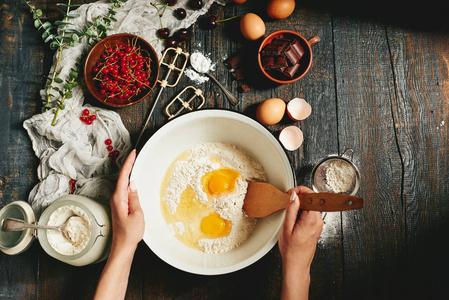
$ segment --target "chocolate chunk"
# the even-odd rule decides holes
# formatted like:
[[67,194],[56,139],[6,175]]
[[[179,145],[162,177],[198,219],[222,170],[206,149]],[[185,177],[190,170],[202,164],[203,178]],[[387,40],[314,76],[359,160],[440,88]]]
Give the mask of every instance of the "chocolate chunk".
[[238,89],[239,92],[242,93],[248,92],[253,90],[255,88],[247,84],[243,84],[239,86]]
[[285,49],[284,54],[285,56],[289,61],[292,65],[296,65],[304,54],[304,51],[302,47],[297,40],[295,40]]
[[292,66],[288,67],[283,70],[283,74],[288,77],[291,78],[293,78],[295,74],[299,68],[300,64],[299,63]]
[[245,75],[242,69],[238,68],[236,68],[234,72],[235,79],[238,80],[243,80],[245,79]]
[[268,57],[263,57],[262,61],[262,65],[263,69],[267,71],[268,70],[275,68],[274,59],[274,57],[272,56],[266,56]]
[[279,56],[280,57],[275,57],[274,61],[275,67],[275,68],[279,70],[282,69],[282,70],[288,66],[287,60],[283,57]]
[[261,55],[264,56],[277,56],[281,55],[282,51],[284,48],[285,47],[281,45],[277,45],[269,44],[263,48],[261,52]]
[[234,69],[241,63],[242,59],[243,56],[241,52],[237,52],[233,54],[224,61],[224,65],[229,69]]

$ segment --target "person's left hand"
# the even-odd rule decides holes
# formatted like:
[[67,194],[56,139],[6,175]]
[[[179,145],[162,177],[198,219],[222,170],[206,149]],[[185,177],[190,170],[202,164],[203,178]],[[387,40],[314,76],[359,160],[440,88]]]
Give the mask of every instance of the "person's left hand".
[[145,228],[144,216],[140,204],[135,183],[135,182],[128,180],[136,157],[136,150],[133,150],[129,155],[121,169],[117,182],[116,189],[110,201],[111,207],[113,234],[112,250],[128,250],[134,252],[137,247],[137,244],[142,240]]

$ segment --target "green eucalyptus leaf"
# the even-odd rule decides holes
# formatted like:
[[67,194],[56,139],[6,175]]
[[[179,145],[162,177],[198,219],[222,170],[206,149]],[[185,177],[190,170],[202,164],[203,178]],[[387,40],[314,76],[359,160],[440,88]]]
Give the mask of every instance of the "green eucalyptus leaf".
[[39,28],[41,24],[40,20],[38,19],[37,18],[34,22],[34,24],[35,28]]
[[72,89],[72,84],[68,83],[66,83],[66,85],[65,83],[63,87],[65,88],[63,89],[70,90]]
[[67,13],[64,11],[58,8],[57,9],[59,12],[61,14],[65,17],[67,17]]
[[73,88],[77,86],[78,86],[78,82],[74,81],[73,83],[72,81],[72,86]]
[[74,71],[71,71],[69,74],[70,77],[76,79],[78,78],[78,73]]
[[70,7],[79,7],[82,5],[80,4],[70,4],[70,5],[63,3],[58,3],[55,5],[59,6]]
[[64,110],[65,109],[65,105],[61,103],[57,106],[62,110]]
[[35,10],[36,15],[39,17],[41,17],[43,14],[41,9],[36,9],[38,10]]
[[110,19],[111,20],[115,22],[117,22],[117,18],[116,20],[115,18],[111,16]]
[[60,78],[56,78],[53,80],[57,83],[61,83],[64,81]]
[[73,42],[78,42],[79,40],[79,35],[78,37],[77,33],[74,33],[71,38]]
[[45,99],[40,99],[40,101],[44,104],[46,104],[47,100]]
[[67,91],[65,94],[66,99],[68,99],[72,98],[72,92],[71,91]]
[[53,28],[52,27],[52,26],[50,22],[46,22],[42,24],[41,27],[42,28],[46,29],[45,30]]
[[92,36],[93,34],[92,30],[89,28],[86,30],[86,33],[88,36]]
[[71,41],[70,43],[70,47],[74,47],[75,44],[74,41]]
[[61,97],[65,96],[64,95],[62,91],[58,91]]
[[55,86],[54,85],[53,90],[59,91],[61,90],[57,87]]
[[46,43],[52,40],[55,36],[56,35],[51,34],[43,41]]
[[60,21],[61,20],[58,20],[54,22],[54,25],[58,25],[56,26],[63,25],[73,25],[73,23]]
[[66,16],[66,17],[71,18],[76,18],[80,17],[80,14],[71,13],[67,15]]

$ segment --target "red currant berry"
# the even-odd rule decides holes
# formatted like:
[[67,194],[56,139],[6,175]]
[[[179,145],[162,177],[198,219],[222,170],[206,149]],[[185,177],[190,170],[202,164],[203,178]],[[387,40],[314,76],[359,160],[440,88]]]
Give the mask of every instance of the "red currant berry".
[[106,145],[111,145],[112,144],[112,140],[110,139],[106,139],[105,142]]
[[96,119],[96,115],[94,114],[89,117],[91,119],[89,120],[93,120],[92,121]]
[[107,150],[110,151],[114,150],[113,149],[113,146],[109,145],[108,147],[107,145]]
[[118,150],[115,150],[111,152],[113,156],[114,157],[118,157],[120,153]]
[[80,119],[82,122],[86,122],[87,118],[85,116],[81,116]]
[[89,116],[90,112],[88,109],[84,109],[83,111],[83,115],[88,116]]
[[87,125],[93,124],[92,123],[92,119],[91,121],[88,117],[85,122]]

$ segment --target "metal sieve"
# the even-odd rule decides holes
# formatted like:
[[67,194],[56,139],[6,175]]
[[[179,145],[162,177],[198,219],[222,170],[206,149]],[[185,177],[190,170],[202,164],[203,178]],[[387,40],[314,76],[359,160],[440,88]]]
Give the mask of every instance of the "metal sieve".
[[354,173],[353,179],[350,188],[341,194],[355,195],[358,191],[360,186],[360,173],[357,167],[353,161],[354,151],[350,148],[346,148],[340,155],[336,154],[330,155],[319,161],[315,166],[312,171],[311,178],[311,185],[314,191],[319,192],[336,192],[328,185],[327,175],[327,171],[329,166],[331,162],[339,161],[349,165],[353,169]]

